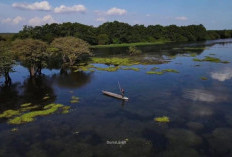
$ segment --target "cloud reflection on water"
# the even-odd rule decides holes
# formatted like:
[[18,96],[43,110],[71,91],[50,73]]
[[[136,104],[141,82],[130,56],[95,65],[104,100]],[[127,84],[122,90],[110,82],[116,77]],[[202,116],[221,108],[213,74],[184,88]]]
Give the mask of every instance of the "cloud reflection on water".
[[223,95],[223,94],[213,90],[210,91],[202,89],[193,89],[189,90],[184,90],[184,92],[183,97],[189,99],[190,99],[194,101],[211,102],[219,102],[226,101],[228,97],[226,96],[228,95]]
[[228,80],[232,78],[232,69],[230,68],[226,69],[222,71],[218,72],[213,72],[211,73],[211,77],[214,79],[222,82]]

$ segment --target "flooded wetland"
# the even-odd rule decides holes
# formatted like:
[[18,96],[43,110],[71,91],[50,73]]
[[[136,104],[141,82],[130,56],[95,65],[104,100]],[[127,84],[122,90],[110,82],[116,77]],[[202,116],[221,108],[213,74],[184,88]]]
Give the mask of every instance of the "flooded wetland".
[[[12,82],[11,86],[4,85],[4,78],[0,77],[0,156],[77,156],[94,157],[143,156],[184,156],[188,157],[203,156],[232,156],[232,45],[232,39],[191,43],[169,43],[161,45],[151,45],[138,47],[143,53],[136,56],[129,56],[127,47],[119,48],[103,48],[93,49],[95,55],[88,64],[73,67],[64,71],[53,67],[41,70],[43,75],[30,79],[28,69],[19,63],[15,65],[10,75]],[[129,101],[123,101],[102,95],[102,90],[119,93],[118,80],[125,91],[125,96],[129,97]]]

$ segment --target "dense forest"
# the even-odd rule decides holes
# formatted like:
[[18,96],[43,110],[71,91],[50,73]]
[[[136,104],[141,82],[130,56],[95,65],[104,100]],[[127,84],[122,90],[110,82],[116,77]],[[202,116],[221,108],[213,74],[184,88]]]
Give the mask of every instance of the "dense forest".
[[51,43],[55,38],[60,37],[71,36],[76,37],[88,42],[89,44],[94,45],[118,44],[125,43],[148,42],[165,41],[197,41],[214,39],[227,38],[232,38],[232,30],[213,30],[207,31],[203,25],[197,25],[181,26],[171,25],[167,26],[155,25],[143,26],[145,25],[134,25],[132,26],[126,23],[115,21],[113,22],[107,22],[97,27],[90,26],[78,23],[71,23],[55,24],[57,23],[42,25],[44,26],[37,26],[33,27],[29,26],[24,26],[23,30],[22,30],[13,37],[13,39],[19,38],[20,39],[30,38],[37,39]]

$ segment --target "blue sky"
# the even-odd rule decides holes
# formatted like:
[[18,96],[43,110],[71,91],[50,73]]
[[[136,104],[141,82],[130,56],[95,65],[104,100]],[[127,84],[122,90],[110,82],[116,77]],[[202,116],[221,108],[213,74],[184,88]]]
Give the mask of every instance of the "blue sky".
[[96,26],[108,21],[112,21],[116,20],[128,23],[132,25],[136,24],[153,25],[159,24],[164,25],[176,24],[178,25],[203,24],[208,29],[232,29],[232,0],[143,0],[145,1],[139,0],[70,0],[66,1],[58,0],[44,0],[40,1],[28,0],[5,0],[0,2],[0,32],[17,32],[22,29],[23,25],[33,25],[31,26],[42,25],[48,23],[76,22]]

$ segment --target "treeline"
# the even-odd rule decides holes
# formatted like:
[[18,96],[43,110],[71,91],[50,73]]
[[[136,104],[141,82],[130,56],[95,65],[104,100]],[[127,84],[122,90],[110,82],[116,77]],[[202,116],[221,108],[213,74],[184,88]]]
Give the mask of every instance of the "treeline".
[[227,38],[232,38],[232,30],[211,31],[207,31],[203,25],[196,25],[182,26],[170,25],[170,26],[152,25],[147,26],[141,25],[134,25],[132,26],[126,23],[115,21],[113,22],[107,22],[97,27],[90,26],[78,23],[71,23],[55,24],[57,23],[42,25],[44,26],[37,26],[33,27],[29,26],[25,26],[19,33],[14,36],[14,39],[17,38],[23,39],[28,38],[39,39],[51,43],[55,38],[60,37],[71,36],[79,38],[87,42],[92,45],[118,44],[123,43],[148,42],[154,42],[158,40],[173,41],[198,41],[214,39]]

